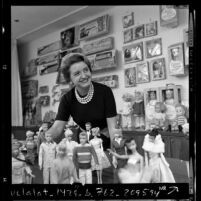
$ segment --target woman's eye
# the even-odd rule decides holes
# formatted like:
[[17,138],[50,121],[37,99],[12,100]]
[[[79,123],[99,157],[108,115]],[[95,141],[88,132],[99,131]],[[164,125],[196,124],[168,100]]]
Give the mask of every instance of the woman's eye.
[[81,73],[77,72],[73,74],[75,75],[73,76],[77,76]]
[[90,70],[88,68],[84,68],[84,72],[88,72]]

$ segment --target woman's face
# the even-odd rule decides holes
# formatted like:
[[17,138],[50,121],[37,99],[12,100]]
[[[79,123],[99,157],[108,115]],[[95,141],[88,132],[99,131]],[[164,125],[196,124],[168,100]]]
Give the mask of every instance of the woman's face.
[[132,151],[135,151],[136,149],[136,144],[134,140],[130,141],[132,142],[126,144],[128,149]]
[[70,78],[74,85],[78,88],[88,88],[90,86],[91,82],[91,73],[89,68],[86,63],[85,64],[82,60],[81,62],[75,63],[71,65],[70,70]]

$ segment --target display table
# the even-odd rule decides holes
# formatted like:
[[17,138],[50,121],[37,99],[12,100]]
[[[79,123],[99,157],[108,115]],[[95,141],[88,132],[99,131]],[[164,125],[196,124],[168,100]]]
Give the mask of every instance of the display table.
[[[182,133],[176,133],[164,132],[160,132],[160,133],[165,144],[165,151],[164,156],[170,158],[174,158],[189,161],[189,137],[185,135]],[[128,138],[133,137],[135,140],[137,145],[137,149],[140,154],[144,155],[144,152],[142,148],[144,137],[147,133],[146,131],[137,131],[133,129],[124,129],[123,132],[123,137],[127,139]]]

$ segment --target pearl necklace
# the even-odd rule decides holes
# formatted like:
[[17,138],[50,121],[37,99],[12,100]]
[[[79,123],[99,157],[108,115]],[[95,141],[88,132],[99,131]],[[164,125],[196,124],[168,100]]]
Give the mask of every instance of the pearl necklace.
[[82,104],[86,104],[92,100],[94,92],[94,88],[93,84],[91,84],[87,95],[84,97],[83,98],[79,96],[79,95],[76,88],[75,89],[75,95],[78,102]]

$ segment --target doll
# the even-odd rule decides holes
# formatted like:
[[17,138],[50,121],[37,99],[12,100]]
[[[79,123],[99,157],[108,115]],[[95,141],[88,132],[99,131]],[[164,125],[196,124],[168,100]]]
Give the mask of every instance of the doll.
[[163,142],[160,134],[158,134],[158,130],[157,129],[153,129],[150,134],[148,134],[145,136],[142,148],[144,149],[145,153],[145,165],[141,180],[141,183],[175,183],[175,180],[171,170],[170,171],[169,165],[166,160],[163,154],[165,151],[165,146],[164,142]]
[[124,168],[120,168],[118,172],[118,175],[121,183],[139,183],[141,179],[143,168],[143,157],[137,152],[136,147],[136,143],[134,139],[132,138],[128,139],[125,142],[127,149],[128,155],[120,155],[116,153],[109,149],[109,152],[116,157],[122,159],[128,159],[126,166]]
[[146,130],[149,130],[150,128],[150,122],[153,120],[154,116],[153,116],[155,109],[155,105],[157,101],[156,98],[156,91],[149,91],[149,95],[148,93],[149,100],[147,104],[145,109],[146,117]]
[[86,122],[88,123],[85,123],[86,132],[88,137],[88,143],[92,138],[93,140],[92,130],[91,132],[92,126],[90,122]]
[[136,91],[135,94],[135,100],[133,106],[133,111],[135,123],[135,128],[140,128],[144,129],[145,128],[145,124],[144,115],[145,117],[144,102],[143,95],[140,91]]
[[27,151],[26,158],[26,160],[32,164],[33,166],[35,162],[37,144],[35,143],[34,138],[34,132],[33,132],[29,130],[26,133],[26,135],[27,139],[26,137],[25,147]]
[[41,143],[39,150],[39,158],[38,156],[39,163],[39,167],[41,171],[43,168],[43,183],[46,184],[51,184],[53,179],[52,177],[51,170],[52,166],[52,162],[56,157],[56,144],[52,139],[52,138],[51,134],[46,132],[45,135],[45,139],[46,141]]
[[182,105],[181,104],[177,104],[175,107],[176,111],[176,120],[178,127],[179,132],[182,132],[183,128],[182,125],[186,124],[187,123],[187,119],[185,115],[185,107]]
[[57,158],[53,160],[52,165],[51,171],[52,177],[52,184],[72,184],[72,179],[70,178],[73,178],[73,182],[79,182],[79,179],[78,179],[75,167],[71,159],[68,157],[66,144],[65,143],[61,143],[58,145],[57,154]]
[[[155,111],[153,115],[153,119],[150,122],[150,124],[154,125],[155,128],[162,129],[162,131],[165,127],[165,120],[166,122],[165,112],[164,114],[166,107],[165,109],[165,105],[161,102],[156,102],[155,107]],[[150,126],[151,128],[151,125]]]
[[122,127],[129,128],[133,127],[132,126],[132,106],[133,96],[131,94],[127,93],[126,93],[122,96],[123,102],[122,118],[122,125],[123,123]]
[[20,155],[19,144],[13,144],[12,147],[12,184],[31,184],[32,178],[36,177],[33,175],[31,170],[29,166],[27,165],[25,160],[24,157],[20,157],[23,155]]
[[[97,170],[97,175],[99,185],[100,184],[102,184],[102,170],[111,166],[110,162],[103,149],[103,140],[97,136],[100,136],[100,130],[97,126],[96,128],[92,128],[92,134],[94,138],[89,141],[89,143],[94,149],[97,155],[99,163],[99,169],[101,170]],[[95,170],[94,165],[92,165],[92,170]]]

